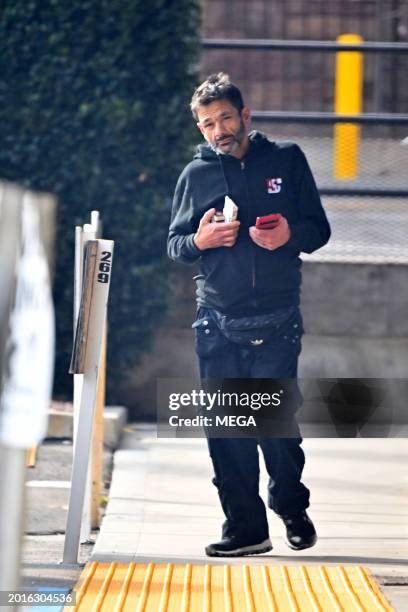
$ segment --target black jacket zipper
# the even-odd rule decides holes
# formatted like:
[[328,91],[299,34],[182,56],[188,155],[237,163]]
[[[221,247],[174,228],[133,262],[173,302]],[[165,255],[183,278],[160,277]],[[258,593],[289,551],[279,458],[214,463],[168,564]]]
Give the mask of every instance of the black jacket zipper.
[[[252,270],[252,281],[253,299],[253,303],[255,309],[256,307],[256,299],[255,295],[256,287],[256,280],[255,257],[255,250],[252,245],[251,253],[252,257],[251,256],[252,262],[251,268]],[[241,160],[240,164],[243,175],[248,205],[248,209],[250,212],[250,197],[247,180],[245,172],[245,161]]]

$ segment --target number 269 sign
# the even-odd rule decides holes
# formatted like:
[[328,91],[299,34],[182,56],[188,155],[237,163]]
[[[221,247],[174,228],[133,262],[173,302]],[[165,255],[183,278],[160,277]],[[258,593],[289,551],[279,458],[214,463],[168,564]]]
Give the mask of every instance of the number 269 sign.
[[102,283],[108,283],[110,275],[111,270],[111,266],[112,252],[106,251],[102,251],[101,257],[98,266],[97,282]]

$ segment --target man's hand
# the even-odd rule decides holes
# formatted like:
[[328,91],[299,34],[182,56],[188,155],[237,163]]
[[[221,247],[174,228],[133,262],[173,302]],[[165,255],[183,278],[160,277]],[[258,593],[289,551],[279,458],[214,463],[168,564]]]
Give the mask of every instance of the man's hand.
[[282,216],[275,228],[267,230],[268,229],[259,229],[254,226],[249,227],[249,232],[252,239],[257,245],[268,250],[274,250],[284,245],[290,238],[291,234],[289,226],[286,218]]
[[203,217],[201,218],[198,230],[194,236],[194,244],[201,250],[220,247],[233,247],[237,238],[240,223],[239,221],[211,223],[211,220],[217,210],[213,208],[204,213]]

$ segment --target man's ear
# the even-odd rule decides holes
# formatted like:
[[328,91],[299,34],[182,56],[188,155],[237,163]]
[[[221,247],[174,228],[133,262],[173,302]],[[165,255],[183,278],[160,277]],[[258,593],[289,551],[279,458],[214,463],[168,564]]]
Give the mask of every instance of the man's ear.
[[245,106],[242,110],[241,112],[241,116],[244,123],[246,127],[249,125],[251,116],[251,112],[249,107]]

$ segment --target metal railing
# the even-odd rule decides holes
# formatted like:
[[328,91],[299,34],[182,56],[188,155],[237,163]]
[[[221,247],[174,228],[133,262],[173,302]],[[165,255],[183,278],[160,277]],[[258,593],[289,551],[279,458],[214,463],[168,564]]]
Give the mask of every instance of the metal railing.
[[213,49],[226,50],[230,49],[261,50],[310,51],[323,52],[356,51],[372,53],[384,52],[391,53],[408,53],[408,43],[369,42],[365,42],[358,45],[352,44],[341,44],[330,41],[298,40],[281,40],[259,39],[211,39],[203,38],[201,42],[202,47],[206,49]]
[[[266,98],[272,95],[274,105],[292,109],[294,100],[301,98],[306,108],[313,108],[314,92],[318,92],[317,97],[326,109],[331,96],[333,70],[330,56],[341,51],[355,51],[371,56],[366,62],[367,86],[365,96],[367,106],[371,109],[385,110],[389,108],[396,111],[403,108],[407,93],[404,76],[406,71],[405,64],[408,54],[408,42],[362,42],[358,44],[350,41],[339,42],[327,40],[304,40],[253,38],[237,38],[225,39],[204,37],[201,41],[202,48],[206,53],[204,59],[207,71],[213,72],[221,58],[224,70],[243,73],[244,82],[249,83],[247,98],[253,108],[263,106]],[[257,86],[252,95],[251,89],[254,79],[260,79],[266,84],[276,84],[276,91],[269,94],[265,88]],[[268,62],[265,55],[275,51],[274,62]],[[288,53],[294,61],[285,61],[282,57]],[[322,56],[317,69],[316,58],[320,53]],[[224,56],[216,55],[219,51],[224,52]],[[245,52],[240,58],[236,52]],[[356,26],[358,32],[365,30]],[[309,60],[310,53],[315,57]],[[251,100],[253,94],[256,101]],[[254,61],[259,57],[259,62]],[[227,24],[224,29],[228,30]]]
[[269,121],[289,123],[347,123],[392,125],[399,124],[408,124],[408,115],[391,113],[372,113],[344,115],[326,112],[301,112],[293,111],[289,112],[281,111],[251,111],[251,118],[256,121]]

